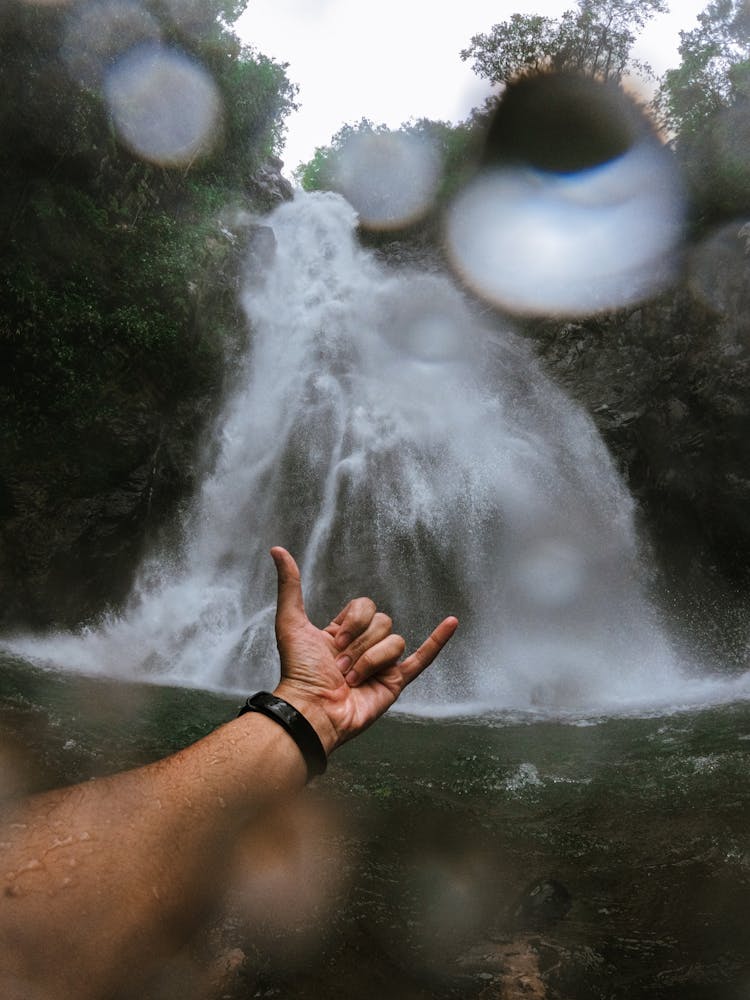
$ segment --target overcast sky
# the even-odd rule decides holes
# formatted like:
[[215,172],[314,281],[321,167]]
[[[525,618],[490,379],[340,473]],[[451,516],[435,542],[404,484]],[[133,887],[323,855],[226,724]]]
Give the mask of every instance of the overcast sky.
[[[300,110],[289,118],[284,171],[289,174],[300,163],[310,159],[316,146],[325,145],[342,125],[365,117],[394,128],[411,118],[425,117],[457,122],[483,102],[488,88],[458,56],[473,35],[485,31],[514,12],[556,16],[575,3],[556,0],[454,0],[439,5],[433,0],[276,0],[251,0],[247,11],[237,24],[237,31],[246,42],[279,61],[289,63],[288,75],[299,87]],[[672,0],[673,13],[653,19],[635,51],[660,73],[677,63],[678,30],[690,29],[709,0]]]

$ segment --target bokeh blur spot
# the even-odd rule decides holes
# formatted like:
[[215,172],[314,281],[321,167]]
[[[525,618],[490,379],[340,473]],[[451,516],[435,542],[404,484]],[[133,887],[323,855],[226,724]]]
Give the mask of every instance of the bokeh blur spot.
[[523,100],[509,115],[501,103],[489,130],[481,171],[455,200],[448,214],[446,233],[448,251],[456,271],[475,292],[502,309],[522,314],[579,316],[632,304],[657,292],[674,277],[675,257],[682,234],[683,205],[679,179],[672,157],[631,102],[595,81],[577,79],[573,88],[568,77],[545,76],[542,84],[523,80],[520,89],[541,87],[543,99]]
[[136,46],[151,43],[157,46],[161,40],[161,29],[156,19],[139,5],[129,0],[104,0],[99,3],[88,3],[74,6],[68,17],[61,50],[69,72],[80,84],[97,91],[101,88],[107,72],[119,58]]
[[527,600],[544,607],[557,608],[566,606],[578,597],[586,584],[587,567],[584,553],[567,540],[553,537],[537,539],[522,552],[515,567],[514,578]]
[[111,115],[121,141],[142,158],[166,166],[185,166],[211,150],[220,129],[222,104],[218,88],[210,76],[200,65],[179,52],[152,44],[138,45],[121,57],[105,76],[104,91]]
[[419,219],[431,206],[440,178],[440,158],[433,144],[426,138],[402,132],[362,132],[354,135],[341,147],[335,169],[334,187],[347,199],[357,212],[362,226],[373,229],[391,229],[403,227]]

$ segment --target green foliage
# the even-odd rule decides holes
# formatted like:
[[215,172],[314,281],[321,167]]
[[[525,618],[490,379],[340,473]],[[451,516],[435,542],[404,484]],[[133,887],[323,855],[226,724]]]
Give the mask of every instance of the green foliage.
[[507,20],[494,25],[488,33],[476,35],[461,55],[462,60],[472,60],[472,67],[477,74],[495,83],[504,84],[524,73],[551,70],[582,73],[605,80],[619,81],[630,68],[647,73],[649,68],[631,61],[631,51],[639,30],[655,15],[668,9],[665,0],[579,0],[576,8],[565,11],[559,18],[553,18],[515,13]]
[[[228,202],[237,202],[255,168],[281,149],[285,116],[294,106],[295,89],[286,78],[285,67],[241,44],[222,22],[244,10],[247,0],[154,1],[150,7],[159,20],[164,41],[189,53],[210,72],[220,91],[224,108],[222,138],[210,155],[186,167],[171,170],[140,161],[119,145],[96,87],[75,78],[61,56],[67,23],[78,8],[37,6],[8,0],[0,10],[0,228],[0,440],[6,452],[28,440],[69,444],[83,428],[123,416],[122,404],[167,407],[187,394],[204,391],[218,378],[224,336],[238,328],[232,242],[221,233],[217,215]],[[195,16],[175,21],[171,15],[177,9]]]
[[680,65],[668,71],[661,80],[655,104],[665,130],[672,135],[692,199],[696,224],[700,228],[722,219],[746,214],[750,209],[750,168],[747,151],[750,146],[750,9],[744,0],[712,0],[699,15],[695,29],[680,34]]
[[665,73],[659,88],[658,103],[665,125],[684,140],[696,135],[703,129],[709,119],[738,99],[750,97],[750,9],[744,0],[713,0],[698,16],[698,26],[691,31],[680,33],[680,66]]

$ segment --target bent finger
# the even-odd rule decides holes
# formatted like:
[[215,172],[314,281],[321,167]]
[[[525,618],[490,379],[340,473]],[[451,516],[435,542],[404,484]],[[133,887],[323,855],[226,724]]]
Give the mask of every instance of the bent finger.
[[405,649],[405,642],[402,636],[395,634],[390,634],[364,651],[345,675],[345,680],[350,687],[355,687],[381,671],[396,664]]
[[376,613],[376,606],[373,600],[364,596],[350,601],[334,620],[331,624],[338,624],[339,628],[334,639],[334,643],[337,649],[344,650],[350,643],[367,629]]
[[430,635],[412,654],[402,661],[400,667],[404,685],[411,683],[424,669],[430,665],[444,647],[455,632],[458,626],[458,619],[454,616],[449,616],[442,621],[433,631]]
[[376,612],[368,626],[363,633],[342,650],[336,662],[344,675],[354,665],[364,653],[391,633],[393,623],[389,616],[381,612]]

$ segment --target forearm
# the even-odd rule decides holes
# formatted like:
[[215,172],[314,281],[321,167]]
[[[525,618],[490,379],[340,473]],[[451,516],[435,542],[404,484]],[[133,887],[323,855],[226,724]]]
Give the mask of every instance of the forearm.
[[280,799],[303,786],[307,770],[297,746],[274,721],[251,713],[226,725],[176,755],[143,768],[32,798],[5,820],[0,831],[2,894],[0,898],[0,952],[5,960],[0,972],[5,977],[3,996],[12,996],[12,980],[21,982],[19,997],[40,988],[44,997],[96,997],[127,970],[142,970],[188,938],[202,917],[220,901],[231,868],[233,849],[243,831]]
[[[33,798],[0,822],[0,993],[4,1000],[96,1000],[109,995],[122,996],[121,984],[129,983],[131,996],[142,996],[136,980],[184,945],[223,896],[243,833],[306,783],[309,767],[295,740],[274,720],[250,711],[174,756],[147,767]],[[414,653],[402,660],[404,640],[391,632],[391,621],[367,598],[353,599],[325,629],[316,629],[305,613],[298,567],[286,549],[272,549],[279,580],[276,628],[283,678],[274,692],[301,712],[316,733],[326,755],[378,719],[439,652],[458,626],[455,618],[446,618]],[[318,746],[296,730],[309,757],[319,758]]]

